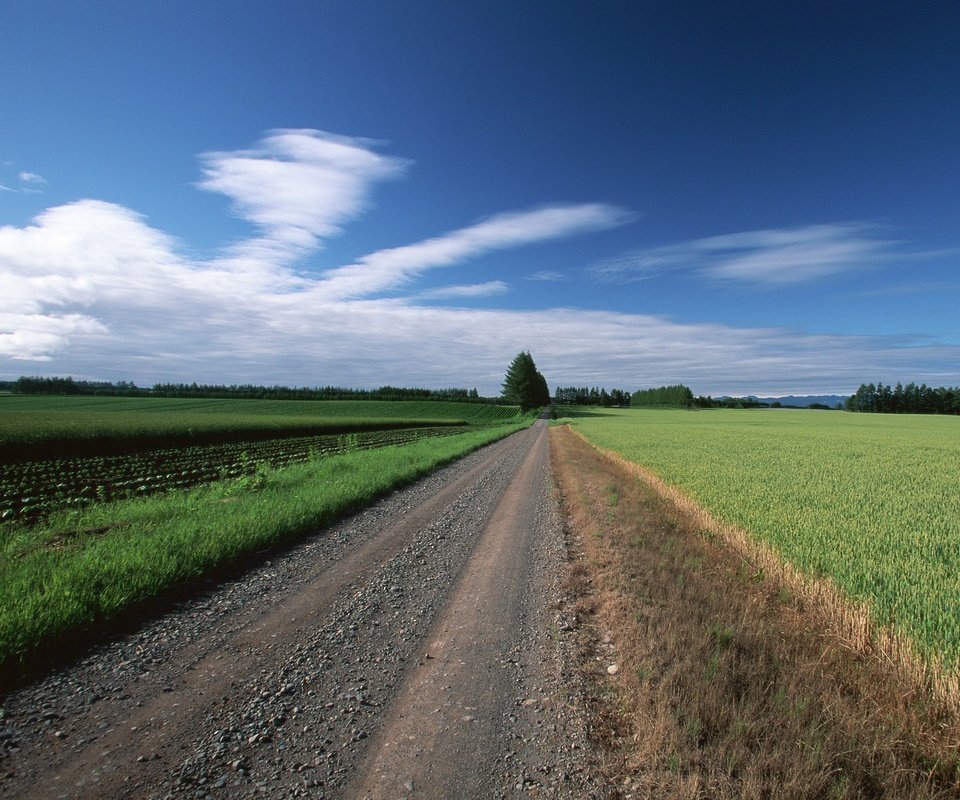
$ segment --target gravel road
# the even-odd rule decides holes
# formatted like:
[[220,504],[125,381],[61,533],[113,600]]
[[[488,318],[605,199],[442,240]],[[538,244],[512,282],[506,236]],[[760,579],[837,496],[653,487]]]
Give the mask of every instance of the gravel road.
[[562,519],[551,490],[547,426],[543,422],[487,447],[394,494],[373,507],[311,537],[232,582],[218,586],[125,637],[102,646],[72,666],[2,698],[0,709],[0,797],[46,798],[435,797],[603,797],[604,791],[592,783],[586,717],[561,583],[566,555]]

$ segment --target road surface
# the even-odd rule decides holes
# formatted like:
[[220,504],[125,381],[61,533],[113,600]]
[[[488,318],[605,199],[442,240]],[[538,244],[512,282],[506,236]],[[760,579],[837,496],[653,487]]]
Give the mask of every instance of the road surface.
[[534,426],[462,459],[282,554],[265,554],[263,565],[141,626],[136,632],[102,646],[73,665],[2,698],[0,722],[0,797],[51,798],[314,797],[318,798],[601,797],[604,793],[592,784],[581,686],[574,664],[561,583],[566,553],[561,516],[551,487],[547,422],[540,420]]

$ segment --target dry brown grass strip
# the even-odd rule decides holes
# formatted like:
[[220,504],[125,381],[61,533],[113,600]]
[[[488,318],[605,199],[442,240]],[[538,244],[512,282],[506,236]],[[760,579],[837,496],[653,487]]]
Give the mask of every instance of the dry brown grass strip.
[[570,524],[582,547],[582,561],[573,565],[570,581],[584,625],[584,667],[596,689],[593,712],[594,737],[606,753],[604,767],[617,793],[632,797],[695,798],[960,798],[959,728],[957,718],[927,694],[911,690],[911,680],[891,662],[868,656],[865,635],[857,626],[837,627],[834,612],[822,608],[838,598],[794,592],[772,565],[712,534],[703,520],[662,495],[626,465],[605,456],[566,428],[552,431],[554,469]]
[[808,614],[818,616],[823,624],[847,646],[868,657],[884,660],[887,669],[896,671],[905,691],[923,693],[942,706],[943,713],[950,716],[960,716],[960,674],[920,656],[908,638],[887,627],[874,624],[868,607],[845,596],[827,578],[813,578],[802,573],[781,559],[776,552],[751,538],[743,529],[720,521],[690,498],[646,468],[624,458],[620,454],[594,446],[581,433],[568,430],[625,470],[648,484],[704,533],[717,536],[767,578],[806,604]]

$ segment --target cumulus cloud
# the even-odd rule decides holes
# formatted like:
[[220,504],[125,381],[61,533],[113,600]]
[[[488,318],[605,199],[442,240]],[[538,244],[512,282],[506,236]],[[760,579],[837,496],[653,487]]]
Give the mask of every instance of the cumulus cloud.
[[598,279],[627,282],[646,279],[667,271],[686,270],[712,279],[771,286],[805,283],[829,276],[868,268],[895,255],[897,242],[877,237],[877,227],[856,223],[839,223],[791,228],[759,230],[704,238],[678,244],[635,251],[594,265],[590,270]]
[[52,358],[51,354],[63,349],[67,344],[70,337],[79,334],[97,335],[107,333],[106,327],[98,321],[87,316],[76,314],[63,315],[0,313],[0,356],[21,361],[48,361]]
[[25,311],[38,313],[45,309],[106,303],[164,304],[170,302],[192,283],[202,283],[207,274],[177,256],[175,240],[147,225],[140,215],[121,206],[96,200],[83,200],[46,210],[34,219],[34,224],[21,229],[9,226],[0,228],[0,312]]

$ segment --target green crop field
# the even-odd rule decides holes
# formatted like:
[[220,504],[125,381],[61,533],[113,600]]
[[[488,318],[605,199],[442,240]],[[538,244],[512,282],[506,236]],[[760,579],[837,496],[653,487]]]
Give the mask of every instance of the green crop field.
[[264,466],[276,467],[324,454],[407,443],[423,437],[450,435],[475,427],[519,420],[518,408],[454,402],[406,401],[287,401],[19,396],[0,397],[0,521],[35,521],[58,509],[132,496],[141,496],[251,473]]
[[470,426],[446,425],[438,427],[421,426],[382,430],[364,430],[348,434],[328,434],[209,444],[175,448],[162,448],[111,456],[88,456],[0,463],[0,521],[32,521],[40,519],[61,508],[75,508],[94,502],[108,501],[131,496],[144,496],[255,473],[265,467],[280,467],[326,455],[409,443],[423,438],[455,435],[470,430]]
[[295,401],[152,398],[26,396],[0,396],[0,462],[35,457],[38,451],[45,457],[113,454],[121,449],[133,450],[170,445],[174,446],[243,439],[272,438],[276,436],[352,432],[450,424],[493,424],[517,419],[518,407],[439,401]]
[[913,640],[922,654],[954,670],[960,663],[960,420],[954,417],[858,414],[783,410],[712,410],[706,411],[592,410],[569,421],[593,443],[648,468],[723,521],[742,528],[808,575],[829,577],[844,593],[869,605],[877,623],[890,624]]

